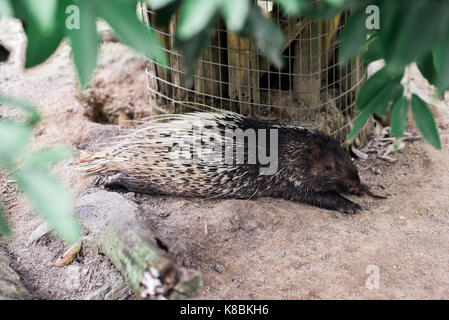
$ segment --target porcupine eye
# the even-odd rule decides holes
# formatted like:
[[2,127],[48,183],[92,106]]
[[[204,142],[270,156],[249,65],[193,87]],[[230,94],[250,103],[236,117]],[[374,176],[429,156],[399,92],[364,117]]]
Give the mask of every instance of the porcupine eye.
[[329,171],[333,169],[332,168],[330,165],[326,165],[325,168],[328,172]]

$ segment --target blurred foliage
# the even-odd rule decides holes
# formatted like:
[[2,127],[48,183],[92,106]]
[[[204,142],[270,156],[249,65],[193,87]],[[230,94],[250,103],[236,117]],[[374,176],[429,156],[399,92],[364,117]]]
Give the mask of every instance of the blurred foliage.
[[[73,215],[73,200],[69,191],[64,187],[60,181],[50,174],[49,166],[71,156],[71,150],[65,147],[46,149],[33,153],[27,152],[29,142],[33,129],[40,120],[40,115],[36,108],[23,101],[0,95],[0,106],[7,106],[22,110],[23,116],[17,119],[0,118],[0,135],[2,139],[0,145],[0,165],[33,205],[39,215],[51,225],[54,232],[68,243],[74,243],[80,238],[81,228]],[[9,229],[0,204],[0,235],[9,234]]]
[[[343,64],[362,52],[365,64],[383,58],[386,63],[385,67],[372,76],[362,87],[355,102],[361,114],[355,120],[348,139],[352,139],[374,113],[381,115],[391,112],[391,133],[398,138],[403,137],[409,109],[411,108],[414,119],[424,138],[437,149],[442,147],[433,115],[426,104],[418,96],[406,97],[401,83],[406,67],[415,62],[426,79],[436,87],[440,98],[449,87],[449,0],[273,0],[286,15],[313,18],[328,19],[345,10],[350,10],[352,14],[338,37],[341,45],[339,59]],[[138,0],[0,0],[0,18],[13,16],[21,20],[28,39],[25,63],[27,69],[46,61],[66,36],[70,39],[74,61],[82,88],[86,88],[93,77],[99,51],[99,41],[96,28],[97,18],[104,19],[113,29],[122,42],[148,56],[164,67],[168,62],[155,33],[147,28],[139,19],[137,13]],[[277,24],[265,15],[253,0],[147,0],[148,5],[156,14],[155,22],[157,26],[167,25],[174,13],[180,14],[175,37],[175,44],[182,54],[189,76],[193,73],[195,63],[210,40],[211,29],[221,17],[229,30],[254,38],[260,50],[280,69],[283,63],[281,55],[285,37]],[[40,118],[34,108],[22,102],[1,96],[1,103],[21,108],[27,115],[27,120],[23,122],[1,119],[0,126],[0,163],[5,167],[37,209],[67,241],[73,242],[79,233],[79,227],[70,215],[71,199],[60,185],[48,172],[47,164],[61,158],[67,152],[60,150],[48,150],[23,158],[32,128]],[[366,27],[366,22],[373,12],[366,9],[374,4],[379,10],[380,28],[371,30]],[[8,49],[0,44],[0,62],[7,60],[9,55]],[[5,230],[5,220],[0,217],[0,231]]]
[[393,136],[399,138],[403,137],[409,108],[411,107],[415,122],[423,137],[435,148],[441,149],[441,143],[433,115],[426,104],[419,97],[405,98],[395,88],[403,87],[401,83],[406,67],[415,62],[425,78],[436,87],[440,99],[449,88],[449,0],[416,0],[412,1],[400,0],[391,1],[385,0],[370,1],[370,5],[375,5],[379,8],[380,18],[380,29],[369,30],[364,26],[367,18],[366,4],[352,6],[353,12],[340,36],[342,61],[346,61],[362,51],[363,61],[367,64],[375,60],[384,59],[386,63],[385,67],[370,78],[362,87],[357,98],[357,107],[362,111],[359,117],[355,122],[353,131],[349,134],[348,139],[354,138],[358,131],[373,113],[381,115],[391,109],[391,118],[390,122]]

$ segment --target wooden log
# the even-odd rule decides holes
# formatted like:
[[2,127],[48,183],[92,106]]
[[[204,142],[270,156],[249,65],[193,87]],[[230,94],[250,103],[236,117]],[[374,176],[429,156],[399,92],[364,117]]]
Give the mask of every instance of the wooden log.
[[198,296],[202,283],[201,276],[197,272],[178,267],[174,261],[174,257],[167,252],[167,248],[163,245],[161,240],[139,221],[139,208],[137,204],[125,198],[120,194],[99,189],[91,189],[77,201],[77,214],[82,222],[94,237],[96,242],[101,250],[113,263],[122,274],[124,278],[138,299],[184,299]]
[[0,248],[0,300],[28,300],[32,298],[21,282],[19,276],[10,266],[10,261]]

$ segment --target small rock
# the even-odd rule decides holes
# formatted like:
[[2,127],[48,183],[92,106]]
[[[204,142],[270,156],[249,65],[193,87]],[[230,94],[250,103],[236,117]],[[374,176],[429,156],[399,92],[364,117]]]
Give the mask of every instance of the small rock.
[[80,287],[80,269],[78,266],[74,265],[70,265],[65,267],[65,270],[66,278],[64,282],[66,289],[71,290],[78,290]]
[[233,283],[238,284],[242,283],[242,280],[238,277],[233,277],[232,280]]
[[215,271],[216,271],[221,274],[224,272],[224,267],[222,265],[218,264],[216,264],[215,267]]
[[321,257],[321,260],[325,261],[329,259],[330,258],[330,254],[327,253]]

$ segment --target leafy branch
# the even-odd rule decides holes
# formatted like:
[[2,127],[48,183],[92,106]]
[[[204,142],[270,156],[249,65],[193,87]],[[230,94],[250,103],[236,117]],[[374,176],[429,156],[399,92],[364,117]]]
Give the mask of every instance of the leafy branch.
[[370,2],[379,8],[381,25],[380,29],[368,30],[365,25],[367,17],[365,4],[353,8],[354,11],[340,36],[341,46],[341,59],[345,62],[362,51],[365,64],[382,58],[386,63],[385,67],[370,78],[362,87],[357,98],[356,105],[362,112],[355,121],[353,131],[348,135],[348,139],[354,138],[358,131],[373,113],[382,115],[391,110],[391,133],[397,138],[402,138],[404,133],[407,120],[408,111],[411,107],[415,123],[425,139],[437,149],[441,149],[441,143],[433,115],[426,104],[419,97],[414,96],[409,100],[397,91],[402,89],[401,80],[408,65],[415,62],[425,78],[436,87],[439,97],[443,96],[445,91],[449,89],[449,1],[432,1],[422,0],[408,1],[400,0],[394,1],[379,0]]

